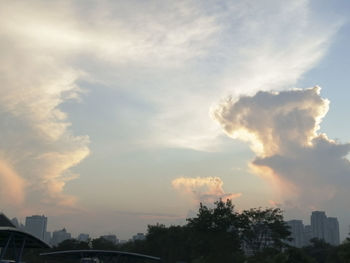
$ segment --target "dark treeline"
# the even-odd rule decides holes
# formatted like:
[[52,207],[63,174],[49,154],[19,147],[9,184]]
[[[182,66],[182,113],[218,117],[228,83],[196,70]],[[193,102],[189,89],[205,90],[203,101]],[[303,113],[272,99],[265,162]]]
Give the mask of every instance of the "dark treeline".
[[[109,241],[102,238],[93,239],[88,242],[83,242],[72,239],[64,241],[51,250],[92,249],[115,250],[146,254],[161,257],[167,263],[185,262],[190,263],[227,263],[231,262],[238,263],[298,263],[302,262],[309,263],[350,263],[350,238],[341,245],[336,247],[330,245],[321,240],[315,239],[311,240],[311,245],[303,248],[296,248],[288,246],[286,242],[289,238],[290,233],[287,225],[284,221],[282,211],[277,208],[255,209],[245,210],[240,213],[236,212],[230,200],[216,202],[213,209],[201,204],[196,217],[187,219],[187,223],[182,226],[166,226],[161,224],[149,225],[145,240],[138,240],[116,245]],[[37,258],[38,251],[29,251],[26,255],[26,262],[44,262]]]

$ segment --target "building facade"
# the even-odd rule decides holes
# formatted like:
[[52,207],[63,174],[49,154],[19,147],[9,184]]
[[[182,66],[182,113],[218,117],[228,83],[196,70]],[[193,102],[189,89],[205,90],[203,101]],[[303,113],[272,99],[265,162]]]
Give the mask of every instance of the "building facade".
[[63,230],[54,231],[52,235],[51,244],[55,246],[56,246],[60,243],[64,241],[64,240],[71,239],[71,234],[67,232],[65,228],[61,229]]
[[330,244],[336,246],[340,244],[339,225],[337,218],[333,217],[327,217],[325,211],[313,211],[310,218],[311,224],[304,226],[301,220],[293,220],[287,221],[288,226],[289,224],[291,235],[292,241],[288,242],[291,246],[300,247],[310,245],[310,240],[314,238],[321,239]]
[[35,236],[41,239],[41,240],[45,240],[45,236],[47,231],[47,217],[38,215],[32,215],[34,216],[26,217],[25,222],[25,230]]
[[291,221],[287,221],[288,226],[290,227],[289,232],[290,230],[291,234],[292,241],[287,242],[292,246],[300,248],[304,246],[305,244],[304,226],[302,220],[289,220]]

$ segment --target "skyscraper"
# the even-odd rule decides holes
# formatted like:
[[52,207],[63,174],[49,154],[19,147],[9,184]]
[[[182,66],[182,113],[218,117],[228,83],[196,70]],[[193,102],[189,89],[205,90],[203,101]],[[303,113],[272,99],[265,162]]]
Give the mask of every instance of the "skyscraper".
[[333,217],[329,217],[327,218],[328,236],[328,242],[332,245],[336,245],[336,246],[340,244],[339,229],[339,224],[337,218]]
[[312,233],[312,237],[314,237],[325,240],[328,239],[327,236],[327,219],[326,215],[324,211],[313,211],[311,217],[311,223]]
[[317,238],[322,239],[326,242],[333,245],[339,245],[340,241],[339,232],[339,224],[337,218],[333,217],[327,217],[324,211],[313,211],[311,216],[311,220],[312,236]]
[[304,246],[305,241],[304,240],[304,226],[302,220],[289,220],[291,221],[287,221],[288,226],[290,227],[289,232],[290,230],[291,234],[290,236],[293,240],[289,242],[289,244],[295,247],[302,248],[300,247]]
[[312,230],[311,225],[306,225],[304,228],[304,245],[302,246],[306,246],[310,245],[310,241],[312,238]]
[[45,235],[47,231],[47,217],[38,215],[32,215],[34,216],[26,217],[25,222],[25,230],[35,236],[43,240],[45,240]]

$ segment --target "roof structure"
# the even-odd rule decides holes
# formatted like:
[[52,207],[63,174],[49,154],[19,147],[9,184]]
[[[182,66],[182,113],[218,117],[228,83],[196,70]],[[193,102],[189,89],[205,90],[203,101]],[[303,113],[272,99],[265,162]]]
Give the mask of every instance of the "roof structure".
[[6,215],[2,213],[0,213],[0,227],[11,227],[16,228],[16,227]]
[[4,262],[2,261],[10,255],[8,255],[9,248],[14,248],[12,249],[16,254],[10,256],[16,260],[13,262],[21,262],[21,260],[24,248],[50,248],[50,245],[38,238],[29,233],[28,233],[17,228],[15,226],[3,213],[0,213],[0,246],[1,250],[0,255],[0,262]]
[[7,243],[10,238],[11,245],[15,244],[17,248],[22,245],[23,240],[25,240],[25,248],[50,248],[50,245],[38,238],[34,236],[29,233],[22,231],[16,228],[8,227],[0,227],[0,246],[1,248],[5,247]]

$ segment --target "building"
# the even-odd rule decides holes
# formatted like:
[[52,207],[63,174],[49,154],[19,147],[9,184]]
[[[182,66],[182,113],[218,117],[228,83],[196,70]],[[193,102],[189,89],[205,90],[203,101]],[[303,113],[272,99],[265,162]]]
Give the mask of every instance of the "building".
[[41,240],[45,240],[45,235],[47,231],[47,217],[38,215],[32,215],[34,216],[26,217],[25,222],[25,230],[35,236],[41,239]]
[[16,228],[19,228],[20,226],[20,224],[17,218],[15,217],[11,219],[11,221]]
[[327,217],[324,211],[313,211],[311,216],[312,238],[317,238],[322,239],[326,242],[333,245],[340,245],[339,224],[337,218],[333,217]]
[[118,244],[119,242],[119,240],[118,240],[116,235],[111,234],[107,235],[103,235],[100,237],[111,242],[114,244]]
[[288,242],[291,246],[300,247],[306,246],[310,245],[310,240],[314,238],[321,239],[330,244],[335,246],[340,244],[339,228],[339,224],[337,218],[333,217],[327,217],[325,211],[313,211],[311,215],[311,225],[307,225],[304,227],[301,220],[291,220],[286,222],[290,228],[292,241]]
[[44,241],[48,244],[52,243],[51,242],[51,232],[46,231],[44,237]]
[[90,238],[89,235],[89,234],[82,233],[80,234],[79,235],[77,239],[80,241],[84,242],[88,242]]
[[289,230],[291,233],[290,237],[292,238],[292,241],[287,242],[292,246],[300,248],[304,246],[305,242],[304,233],[304,226],[302,220],[291,220],[286,222],[290,228]]
[[134,241],[139,240],[145,240],[146,238],[144,234],[142,233],[138,233],[132,237],[133,242]]
[[339,228],[339,224],[337,218],[333,217],[328,217],[327,219],[328,237],[328,243],[329,243],[336,246],[340,244]]
[[71,239],[71,234],[67,232],[65,228],[61,229],[63,230],[58,230],[53,232],[51,242],[52,245],[56,246],[60,243],[64,241],[64,240]]
[[311,219],[312,237],[315,238],[322,239],[326,241],[328,233],[327,232],[327,219],[326,215],[324,211],[313,211],[311,215]]
[[306,246],[310,245],[310,240],[311,240],[313,236],[312,235],[312,230],[311,225],[306,225],[304,228],[304,246]]

